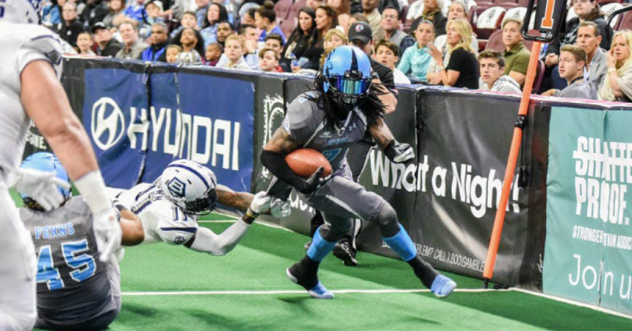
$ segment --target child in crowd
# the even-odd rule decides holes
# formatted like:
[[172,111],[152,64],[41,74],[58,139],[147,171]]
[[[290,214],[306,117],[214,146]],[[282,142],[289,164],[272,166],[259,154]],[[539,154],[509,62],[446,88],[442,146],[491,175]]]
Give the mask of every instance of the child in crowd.
[[181,20],[180,21],[181,26],[171,32],[170,37],[173,38],[181,31],[185,28],[192,28],[197,30],[198,28],[197,18],[194,12],[190,11],[186,11],[183,15]]
[[93,56],[97,55],[92,51],[93,42],[92,35],[88,32],[80,32],[77,38],[77,46],[79,55],[84,56]]
[[216,65],[219,60],[219,59],[223,52],[223,48],[221,44],[220,44],[216,42],[208,45],[206,49],[205,56],[206,61],[208,65],[212,66],[216,66]]
[[339,46],[346,45],[348,42],[347,38],[343,32],[337,29],[331,29],[325,34],[324,43],[324,48],[325,50],[322,55],[320,61],[320,66],[321,68],[325,60],[331,51]]
[[236,35],[231,35],[226,39],[224,51],[228,59],[228,62],[218,67],[232,69],[239,69],[246,70],[250,69],[243,57],[245,47],[244,41],[240,36]]
[[169,45],[166,51],[166,57],[167,63],[176,63],[177,58],[180,53],[182,53],[182,49],[180,46],[176,45]]
[[279,65],[279,54],[274,49],[270,48],[264,48],[258,52],[260,70],[264,72],[283,72],[283,69]]

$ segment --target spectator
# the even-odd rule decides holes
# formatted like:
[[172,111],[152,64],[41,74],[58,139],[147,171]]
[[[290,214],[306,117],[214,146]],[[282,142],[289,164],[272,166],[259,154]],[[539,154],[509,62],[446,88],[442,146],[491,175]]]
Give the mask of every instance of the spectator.
[[132,4],[131,4],[123,11],[124,15],[138,22],[138,23],[142,23],[147,14],[145,10],[144,4],[145,0],[133,0]]
[[197,18],[195,13],[191,11],[186,11],[182,16],[181,21],[180,19],[181,26],[171,32],[170,36],[173,40],[174,39],[176,35],[180,34],[184,28],[191,28],[196,30],[198,29]]
[[83,11],[80,15],[80,20],[84,22],[86,26],[92,26],[98,22],[102,22],[107,15],[109,14],[110,10],[109,6],[108,1],[104,0],[94,0],[92,1],[87,1],[86,6]]
[[57,25],[55,31],[59,34],[60,38],[70,44],[73,48],[77,47],[76,41],[79,34],[84,31],[83,24],[77,20],[77,6],[73,1],[65,2],[62,8],[62,12],[63,22]]
[[418,24],[423,20],[427,20],[433,22],[434,25],[435,35],[441,35],[446,34],[446,27],[447,19],[443,14],[441,10],[443,7],[443,0],[424,0],[424,6],[422,15],[415,19],[411,25],[411,31],[415,31]]
[[224,46],[226,40],[228,36],[235,34],[234,27],[227,21],[222,21],[224,22],[219,22],[218,27],[217,38],[217,42]]
[[167,63],[177,63],[178,56],[181,52],[182,54],[182,49],[179,45],[172,44],[167,47],[166,53],[166,57]]
[[363,14],[368,20],[370,25],[373,32],[373,40],[381,40],[384,36],[384,32],[381,26],[381,15],[378,9],[379,4],[379,0],[362,0],[362,4]]
[[86,31],[79,33],[79,34],[77,38],[77,42],[78,54],[84,56],[96,56],[96,55],[92,50],[93,41],[92,37],[90,33]]
[[[243,57],[247,64],[250,70],[259,70],[259,65],[258,48],[259,44],[258,40],[258,36],[256,33],[256,29],[252,26],[241,26],[239,35],[244,42]],[[227,67],[229,60],[225,52],[221,56],[215,67]],[[224,46],[224,50],[227,48],[223,45]]]
[[114,23],[114,19],[120,15],[124,15],[123,12],[125,8],[124,5],[124,0],[110,0],[109,3],[109,7],[110,11],[109,14],[107,14],[103,20],[103,22],[107,27],[111,28],[115,26]]
[[304,7],[299,11],[298,18],[298,22],[297,26],[288,38],[288,40],[283,49],[280,61],[281,67],[287,72],[291,71],[292,62],[296,60],[295,66],[300,66],[311,61],[306,55],[310,46],[309,42],[315,30],[315,24],[314,20],[315,16],[315,11],[310,7]]
[[505,60],[501,53],[493,50],[487,50],[480,53],[478,57],[481,79],[484,83],[481,87],[481,89],[496,92],[521,93],[520,85],[509,75],[504,74],[505,66]]
[[382,13],[382,17],[381,26],[384,32],[384,37],[394,43],[397,47],[400,53],[395,55],[399,58],[401,58],[406,50],[415,43],[415,38],[400,30],[401,22],[398,9],[392,6],[387,6]]
[[282,68],[278,65],[279,63],[279,59],[278,52],[270,48],[265,47],[258,53],[259,59],[260,70],[266,72],[283,72]]
[[216,42],[210,44],[206,47],[205,58],[207,64],[211,66],[216,66],[220,58],[223,53],[223,46]]
[[206,46],[213,42],[217,42],[217,30],[219,22],[223,21],[227,21],[228,18],[226,9],[223,5],[215,3],[211,3],[208,8],[205,20],[203,26],[203,28],[200,32],[204,39],[204,43]]
[[[405,76],[412,77],[415,81],[428,82],[429,66],[432,61],[432,56],[429,51],[429,45],[434,39],[434,25],[431,21],[420,21],[417,28],[414,33],[416,41],[413,46],[408,48],[404,53],[400,62],[398,68]],[[438,74],[436,79],[439,79]],[[432,83],[439,83],[437,81]]]
[[116,58],[129,60],[134,59],[138,59],[147,46],[146,44],[139,40],[138,28],[135,21],[131,21],[128,19],[119,25],[119,31],[123,40],[124,46],[116,55]]
[[274,10],[277,18],[277,22],[283,32],[284,36],[289,36],[295,28],[297,24],[296,23],[300,10],[302,7],[306,6],[307,0],[278,0],[274,6]]
[[177,60],[178,63],[191,64],[201,63],[202,59],[201,54],[205,54],[205,49],[203,43],[203,39],[198,31],[193,28],[186,27],[172,39],[172,43],[179,45],[182,49],[182,52],[178,55]]
[[196,18],[198,25],[198,29],[202,29],[206,19],[207,19],[209,9],[211,2],[211,0],[195,0],[196,8],[195,12]]
[[274,9],[274,5],[272,1],[265,1],[263,5],[256,10],[255,17],[255,23],[257,28],[261,30],[259,37],[260,48],[262,48],[264,43],[265,43],[265,39],[268,34],[275,33],[281,35],[284,44],[286,39],[285,36],[281,30],[276,24],[276,15]]
[[51,0],[48,4],[43,7],[41,21],[43,26],[51,27],[56,25],[62,22],[61,13],[61,9],[66,0]]
[[238,13],[236,6],[232,3],[236,0],[213,0],[214,3],[222,4],[226,9],[228,18],[228,20],[233,26],[237,23]]
[[[293,72],[297,72],[302,69],[316,70],[320,67],[319,62],[324,50],[324,41],[326,33],[337,25],[337,16],[332,8],[326,5],[323,5],[316,9],[314,22],[315,24],[315,28],[307,41],[308,48],[298,60],[298,66],[292,69]],[[307,62],[303,59],[300,58],[306,58]]]
[[255,15],[257,8],[249,8],[244,14],[241,18],[240,23],[240,25],[250,25],[255,26]]
[[149,24],[150,26],[158,22],[164,22],[164,17],[161,15],[163,11],[163,6],[161,1],[157,0],[151,0],[145,4],[145,9],[147,16],[145,19],[145,23]]
[[461,19],[448,21],[447,28],[447,43],[450,54],[450,60],[446,68],[444,65],[443,58],[441,52],[433,45],[429,46],[430,52],[439,70],[439,76],[443,85],[447,86],[462,87],[472,89],[478,89],[479,67],[474,51],[471,47],[472,30],[468,21]]
[[231,69],[237,69],[246,70],[250,69],[243,56],[244,48],[244,43],[243,39],[239,36],[232,35],[228,37],[226,41],[225,54],[229,60],[224,64],[220,65],[218,63],[218,67],[222,68]]
[[[467,5],[463,1],[459,0],[455,0],[449,6],[447,19],[448,21],[456,19],[464,19],[468,20],[468,12]],[[446,35],[444,34],[436,37],[434,43],[435,46],[446,54],[447,53],[446,44]],[[472,36],[472,49],[478,52],[478,41],[474,33]],[[444,57],[444,63],[449,63],[449,58]]]
[[348,41],[345,35],[338,29],[331,29],[326,33],[324,41],[324,50],[325,50],[322,54],[320,61],[319,68],[323,68],[322,67],[325,61],[331,51],[340,46],[347,45]]
[[350,12],[350,6],[351,8],[350,0],[327,0],[327,5],[329,6],[336,12],[338,24],[343,30],[343,31],[347,31],[349,26]]
[[598,94],[599,100],[632,102],[632,62],[630,59],[630,48],[632,44],[632,32],[628,29],[615,33],[610,51],[607,54],[607,73]]
[[522,86],[525,80],[531,52],[524,46],[522,32],[522,28],[523,24],[521,20],[513,18],[507,18],[502,25],[502,37],[505,50],[503,55],[506,61],[505,74],[510,76]]
[[[265,48],[268,48],[274,50],[277,54],[279,58],[283,47],[283,41],[280,35],[276,34],[270,34],[266,37],[265,42]],[[261,58],[261,56],[258,57]]]
[[122,44],[113,38],[111,33],[104,23],[100,22],[95,24],[92,28],[92,33],[94,36],[94,40],[98,46],[97,51],[97,55],[107,57],[115,57],[118,52],[123,48]]
[[410,84],[411,82],[401,70],[395,68],[395,64],[397,63],[398,59],[398,55],[399,51],[397,45],[391,41],[384,39],[376,44],[373,59],[379,62],[393,71],[394,81],[397,84]]
[[168,29],[165,23],[154,23],[151,28],[150,46],[144,50],[141,54],[140,59],[146,61],[155,61],[166,62],[166,47],[169,43],[168,36]]
[[600,31],[598,27],[594,22],[588,21],[580,23],[577,35],[577,45],[583,48],[587,55],[588,71],[584,78],[590,82],[597,91],[600,87],[607,70],[606,55],[607,52],[600,47],[601,39]]
[[586,65],[586,53],[581,47],[574,45],[566,45],[562,46],[559,58],[559,73],[562,78],[566,79],[568,85],[562,91],[553,89],[543,92],[541,95],[571,98],[592,99],[597,99],[596,91],[591,83],[583,79],[584,70]]

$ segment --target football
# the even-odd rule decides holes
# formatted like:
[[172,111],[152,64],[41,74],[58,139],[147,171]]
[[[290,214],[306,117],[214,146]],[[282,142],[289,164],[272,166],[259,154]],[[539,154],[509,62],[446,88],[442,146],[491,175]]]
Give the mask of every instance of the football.
[[314,149],[306,148],[301,149],[297,149],[285,156],[285,159],[291,170],[298,176],[306,178],[310,177],[321,165],[324,169],[321,177],[329,176],[332,172],[332,168],[329,162],[323,154]]

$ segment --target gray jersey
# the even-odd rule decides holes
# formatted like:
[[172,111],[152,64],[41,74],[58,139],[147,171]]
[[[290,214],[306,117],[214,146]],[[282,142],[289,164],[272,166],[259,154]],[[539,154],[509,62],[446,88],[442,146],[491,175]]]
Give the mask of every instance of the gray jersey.
[[100,261],[93,230],[93,220],[91,211],[81,197],[73,197],[63,206],[51,212],[38,212],[25,208],[21,208],[20,215],[31,235],[36,248],[38,264],[37,281],[37,304],[38,314],[41,319],[63,325],[81,322],[113,309],[111,297],[111,285],[108,279],[106,265]]
[[283,123],[283,127],[298,144],[302,148],[312,148],[322,153],[329,161],[334,171],[338,170],[346,163],[345,160],[348,148],[363,138],[367,129],[366,117],[356,106],[346,119],[337,123],[327,123],[322,105],[319,105],[317,101],[309,99],[312,97],[317,97],[319,94],[313,91],[304,93],[299,96],[289,105],[287,113]]

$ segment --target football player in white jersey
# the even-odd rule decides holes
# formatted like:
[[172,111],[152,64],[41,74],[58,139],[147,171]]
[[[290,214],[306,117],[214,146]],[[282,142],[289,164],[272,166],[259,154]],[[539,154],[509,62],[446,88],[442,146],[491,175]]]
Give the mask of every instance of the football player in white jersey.
[[[287,216],[290,211],[289,203],[276,200],[271,205],[270,198],[264,191],[253,195],[247,192],[235,192],[224,186],[218,184],[214,173],[205,166],[190,160],[177,160],[170,163],[157,180],[150,184],[146,183],[140,184],[126,191],[119,191],[115,198],[115,204],[121,204],[138,216],[141,220],[145,234],[144,243],[164,242],[174,245],[182,245],[193,250],[219,256],[224,255],[232,250],[246,233],[252,223],[259,214],[272,214],[277,217]],[[244,216],[219,235],[207,228],[199,227],[197,221],[199,216],[210,213],[214,208],[216,203],[245,212]]]
[[121,243],[121,231],[116,221],[116,213],[107,197],[103,180],[88,137],[81,123],[74,114],[58,78],[61,72],[61,53],[59,39],[45,28],[38,26],[41,0],[0,0],[0,100],[2,121],[0,121],[0,232],[2,236],[0,246],[0,330],[31,330],[36,318],[35,291],[35,252],[28,232],[20,220],[16,207],[9,193],[9,188],[14,187],[33,198],[44,208],[49,210],[61,203],[63,199],[57,188],[66,184],[56,178],[54,173],[44,173],[33,170],[18,170],[24,148],[26,133],[32,120],[65,167],[93,213],[96,240],[103,260],[107,260],[111,254]]

